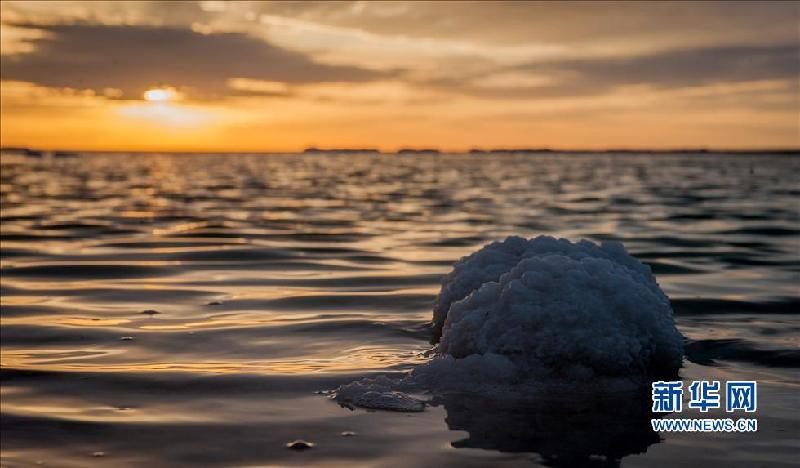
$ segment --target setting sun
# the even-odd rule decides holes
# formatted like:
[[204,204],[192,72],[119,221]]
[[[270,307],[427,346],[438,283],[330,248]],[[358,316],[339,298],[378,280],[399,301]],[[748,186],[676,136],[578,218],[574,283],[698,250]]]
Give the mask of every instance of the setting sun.
[[143,96],[146,101],[155,102],[164,102],[174,100],[177,96],[175,91],[170,88],[153,88],[155,89],[150,89],[144,92]]

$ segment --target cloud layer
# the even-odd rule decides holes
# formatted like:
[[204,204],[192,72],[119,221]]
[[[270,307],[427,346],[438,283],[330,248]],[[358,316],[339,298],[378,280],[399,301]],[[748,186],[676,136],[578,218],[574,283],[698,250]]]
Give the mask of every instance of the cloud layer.
[[[52,139],[109,148],[95,132],[99,121],[109,127],[105,133],[119,135],[115,148],[143,145],[140,139],[131,139],[133,118],[177,149],[187,144],[252,150],[301,148],[305,146],[375,146],[389,149],[406,146],[437,146],[464,149],[474,146],[649,147],[711,146],[724,147],[800,146],[796,115],[800,104],[800,42],[797,35],[800,7],[796,2],[139,2],[4,2],[0,19],[3,143],[21,145]],[[176,87],[182,104],[204,114],[204,141],[168,128],[152,114],[118,108],[141,103],[143,91],[156,86]],[[93,125],[84,125],[86,113],[91,113]]]
[[[31,82],[42,86],[85,89],[92,89],[101,95],[105,89],[121,90],[121,97],[138,99],[148,87],[168,85],[184,88],[197,97],[242,93],[229,86],[229,80],[237,78],[298,84],[329,82],[359,82],[383,78],[387,73],[354,66],[322,64],[302,53],[288,50],[242,33],[233,32],[204,34],[183,28],[125,25],[66,24],[53,25],[18,24],[17,27],[42,31],[42,36],[32,40],[34,48],[31,52],[3,58],[2,79]],[[257,89],[248,92],[259,94]]]
[[529,75],[543,77],[540,83],[528,85],[510,80],[505,86],[500,79],[494,86],[483,85],[486,81],[483,74],[461,79],[450,78],[438,81],[439,85],[462,89],[466,92],[485,97],[504,98],[521,98],[592,95],[601,94],[620,87],[642,85],[660,89],[681,88],[723,83],[734,83],[769,80],[784,80],[788,82],[800,75],[800,48],[797,43],[782,43],[773,45],[749,45],[708,47],[660,51],[648,54],[620,57],[600,57],[537,61],[498,69],[494,73],[507,76],[512,72],[517,76]]

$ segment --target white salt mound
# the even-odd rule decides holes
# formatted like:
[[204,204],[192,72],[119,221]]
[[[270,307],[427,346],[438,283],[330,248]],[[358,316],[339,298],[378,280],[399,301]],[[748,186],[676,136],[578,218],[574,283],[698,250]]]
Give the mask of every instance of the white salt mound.
[[416,368],[404,379],[395,382],[394,388],[417,388],[510,394],[546,390],[596,389],[623,390],[648,385],[652,379],[677,375],[683,356],[682,337],[675,326],[669,301],[656,282],[649,268],[630,256],[620,242],[604,242],[601,246],[585,240],[577,243],[544,235],[530,240],[516,237],[493,243],[460,260],[444,279],[434,310],[434,341],[439,341],[437,352],[431,361]]

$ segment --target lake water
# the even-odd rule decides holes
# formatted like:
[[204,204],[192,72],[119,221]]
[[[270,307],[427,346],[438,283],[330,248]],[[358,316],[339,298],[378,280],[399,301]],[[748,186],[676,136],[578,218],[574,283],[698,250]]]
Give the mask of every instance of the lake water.
[[[34,158],[2,155],[2,466],[383,466],[708,466],[796,466],[800,449],[800,158],[778,155],[650,154],[588,155],[81,155],[70,158]],[[655,434],[634,402],[564,415],[546,405],[516,409],[466,396],[445,395],[420,414],[349,410],[316,393],[373,373],[402,372],[427,359],[431,308],[442,278],[454,261],[487,243],[511,235],[620,240],[634,256],[649,264],[674,307],[678,327],[689,341],[681,379],[758,380],[757,434]],[[317,443],[310,451],[292,451],[284,446],[296,438]]]

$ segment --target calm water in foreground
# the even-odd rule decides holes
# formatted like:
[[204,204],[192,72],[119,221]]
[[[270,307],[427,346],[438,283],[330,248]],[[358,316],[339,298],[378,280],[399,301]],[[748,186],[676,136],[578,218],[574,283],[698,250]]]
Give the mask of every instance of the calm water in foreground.
[[[800,159],[788,156],[696,155],[445,155],[441,156],[309,155],[230,156],[174,155],[91,155],[51,160],[2,155],[2,465],[10,467],[43,464],[53,466],[505,466],[555,465],[636,466],[797,466],[800,449],[800,298],[800,186]],[[595,408],[567,417],[547,409],[504,408],[491,402],[455,396],[439,399],[423,413],[406,414],[343,409],[317,392],[375,372],[400,372],[425,359],[432,305],[441,277],[457,259],[488,242],[511,234],[622,240],[631,253],[650,265],[673,304],[679,328],[689,341],[682,379],[759,380],[757,434],[654,434],[647,418],[625,407]],[[317,447],[300,453],[283,447],[293,438],[314,441]],[[700,417],[700,412],[685,410],[683,417]]]

